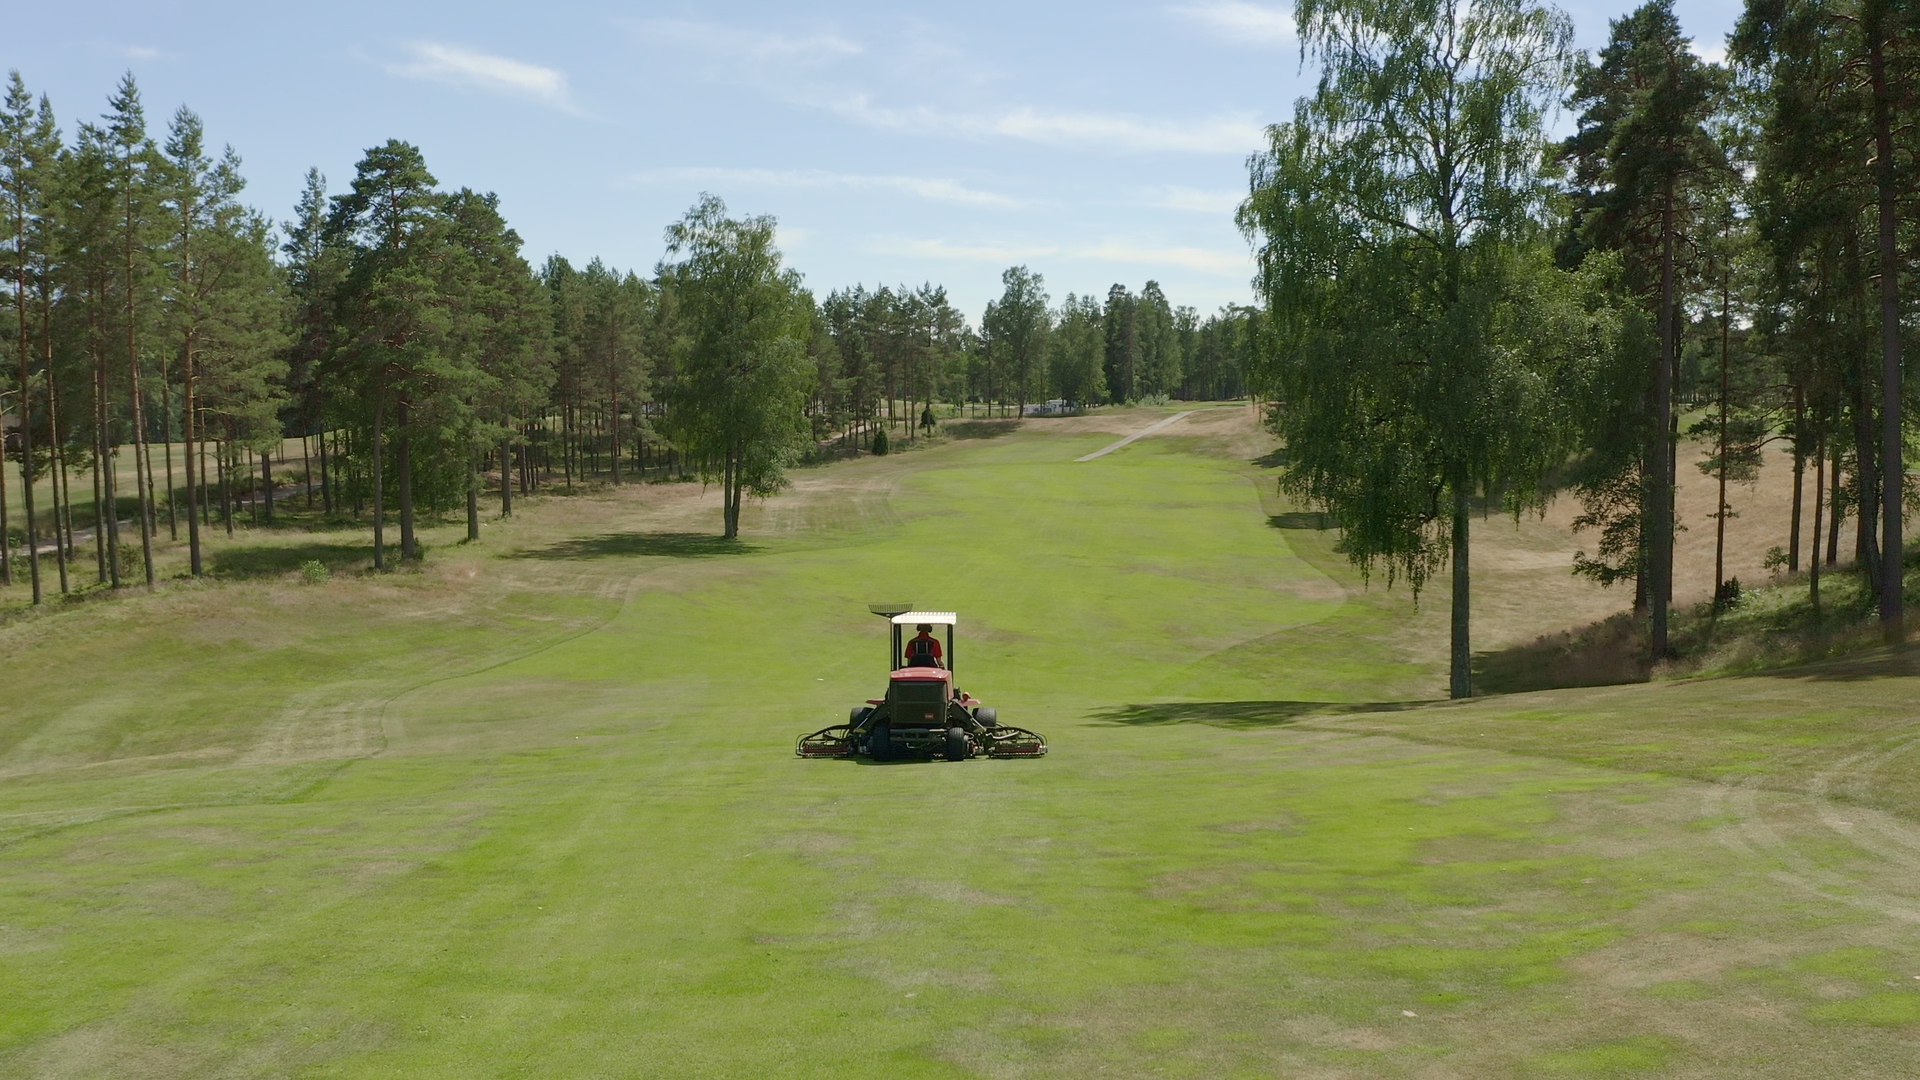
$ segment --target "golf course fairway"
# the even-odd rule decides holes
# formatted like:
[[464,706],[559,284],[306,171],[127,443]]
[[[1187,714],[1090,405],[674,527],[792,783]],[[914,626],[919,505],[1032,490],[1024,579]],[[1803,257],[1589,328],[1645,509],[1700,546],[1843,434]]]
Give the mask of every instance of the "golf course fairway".
[[[1365,586],[1322,534],[1275,510],[1267,476],[1207,412],[1086,463],[1115,433],[1044,422],[798,473],[796,490],[750,509],[741,543],[717,541],[717,500],[683,484],[538,499],[467,547],[456,525],[428,531],[425,571],[370,575],[362,531],[245,537],[214,557],[227,576],[0,628],[0,1077],[1911,1077],[1920,1055],[1920,684],[1903,652],[1766,675],[1444,701],[1446,592]],[[958,613],[959,685],[1052,743],[1045,759],[891,764],[795,759],[792,741],[883,689],[885,626],[865,604],[898,600]],[[324,584],[289,572],[313,559],[335,567]]]

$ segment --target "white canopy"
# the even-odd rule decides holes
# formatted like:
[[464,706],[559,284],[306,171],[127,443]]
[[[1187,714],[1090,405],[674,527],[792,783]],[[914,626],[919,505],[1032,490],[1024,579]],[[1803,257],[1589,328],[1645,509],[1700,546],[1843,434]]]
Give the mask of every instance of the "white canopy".
[[941,625],[952,626],[957,624],[957,614],[953,612],[914,612],[910,611],[893,617],[890,621],[896,625],[910,626],[920,624]]

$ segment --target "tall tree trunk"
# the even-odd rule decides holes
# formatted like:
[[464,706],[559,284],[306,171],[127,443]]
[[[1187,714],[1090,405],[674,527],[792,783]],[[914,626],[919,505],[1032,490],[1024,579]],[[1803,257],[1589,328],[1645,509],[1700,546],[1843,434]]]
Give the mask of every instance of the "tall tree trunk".
[[97,583],[105,583],[109,581],[106,551],[107,532],[103,515],[104,499],[102,460],[103,437],[96,426],[90,454],[92,468],[93,504],[95,513],[94,530],[94,544],[97,568]]
[[274,485],[271,472],[272,462],[272,449],[263,449],[260,454],[263,511],[264,523],[269,526],[274,525]]
[[[58,397],[52,362],[52,342],[50,332],[50,314],[43,299],[42,331],[43,353],[47,375],[48,417],[56,558],[62,595],[70,594],[69,559],[72,552],[70,479],[66,477],[66,459],[59,427]],[[61,497],[65,488],[66,498]]]
[[1825,495],[1825,466],[1826,436],[1823,430],[1816,443],[1814,472],[1815,476],[1814,511],[1812,534],[1813,540],[1811,556],[1809,562],[1810,584],[1810,601],[1816,617],[1820,610],[1820,582],[1822,563],[1820,555],[1820,544],[1822,525],[1823,499]]
[[501,513],[503,518],[512,516],[512,507],[513,484],[510,473],[513,457],[511,451],[511,440],[503,440],[500,445],[499,457],[500,484],[502,503]]
[[[25,550],[31,586],[32,603],[37,606],[43,601],[37,544],[37,524],[34,498],[33,451],[31,414],[30,345],[27,334],[25,266],[25,254],[20,252],[20,271],[17,281],[18,336],[16,341],[19,351],[19,426],[22,438],[21,475],[22,498],[25,517]],[[49,368],[48,379],[52,380],[53,372]]]
[[1902,408],[1903,400],[1895,164],[1891,114],[1892,108],[1885,53],[1887,0],[1866,0],[1864,11],[1869,47],[1868,61],[1876,158],[1874,171],[1877,197],[1879,286],[1881,345],[1881,454],[1882,572],[1877,584],[1879,615],[1884,634],[1890,642],[1904,638],[1904,467],[1902,441]]
[[216,466],[219,471],[221,514],[226,535],[231,539],[234,534],[234,506],[233,477],[235,453],[233,442],[233,426],[229,421],[223,438],[215,449]]
[[478,500],[478,491],[481,480],[482,462],[473,460],[470,470],[469,483],[467,489],[467,540],[476,542],[480,537],[480,530]]
[[[13,553],[11,539],[5,461],[4,454],[0,452],[0,584],[9,587],[13,584]],[[4,440],[4,433],[0,431],[0,440]]]
[[[126,171],[122,190],[123,290],[123,313],[126,356],[129,375],[129,398],[136,487],[136,504],[140,520],[143,570],[146,585],[151,589],[155,580],[152,550],[152,527],[156,520],[152,503],[151,472],[147,458],[147,437],[140,374],[135,266],[137,248],[132,157],[133,148],[126,147],[121,165]],[[113,517],[117,520],[117,505]]]
[[411,450],[410,413],[408,402],[404,398],[396,405],[396,476],[399,507],[401,538],[400,548],[402,561],[418,559],[414,531],[414,512],[411,482]]
[[[1720,348],[1717,485],[1715,572],[1715,608],[1717,612],[1725,582],[1724,563],[1726,520],[1729,509],[1727,499],[1729,440],[1729,408],[1730,282],[1723,267],[1721,337]],[[1797,489],[1795,519],[1797,524]]]
[[610,355],[608,368],[610,393],[609,404],[610,459],[612,474],[612,482],[616,485],[621,484],[619,430],[618,390],[616,373],[613,360]]
[[[1799,570],[1803,516],[1802,507],[1806,458],[1804,442],[1805,426],[1805,405],[1803,388],[1798,385],[1794,386],[1793,468],[1793,490],[1791,508],[1790,538],[1788,554],[1788,570],[1791,575]],[[1813,530],[1816,539],[1819,531],[1817,521]]]
[[[311,433],[304,429],[301,437],[303,465],[303,481],[305,488],[305,499],[307,507],[311,511],[315,503],[314,494],[315,483],[312,469],[312,457],[310,445]],[[302,427],[311,427],[311,419]]]
[[190,573],[195,578],[204,576],[200,508],[205,493],[196,486],[205,467],[196,451],[198,434],[195,410],[196,371],[192,338],[189,333],[183,347],[182,361],[183,415],[183,454],[188,505],[187,514]]
[[573,420],[573,410],[570,402],[563,400],[561,404],[562,434],[562,462],[567,493],[571,494],[573,489],[574,457],[575,451],[574,440],[575,436]]
[[111,412],[106,396],[109,381],[107,375],[104,349],[99,360],[99,406],[101,413],[101,434],[103,459],[101,468],[105,502],[104,506],[107,544],[106,558],[109,582],[114,589],[121,588],[121,560],[117,495],[117,454],[111,430]]
[[1470,491],[1467,483],[1457,480],[1453,484],[1452,535],[1451,539],[1452,585],[1450,635],[1450,697],[1454,699],[1471,697],[1470,586],[1469,530],[1470,520]]
[[384,413],[384,388],[380,387],[376,394],[372,442],[372,455],[371,472],[373,499],[374,568],[378,571],[385,569],[384,539],[384,496],[382,452]]
[[1660,354],[1654,382],[1655,470],[1652,475],[1651,510],[1648,539],[1651,615],[1651,652],[1656,661],[1671,656],[1669,637],[1669,610],[1672,585],[1673,523],[1671,518],[1670,461],[1673,455],[1670,432],[1674,420],[1672,400],[1676,329],[1675,294],[1676,193],[1672,181],[1668,182],[1662,211],[1659,310]]
[[167,486],[166,506],[168,513],[170,541],[177,542],[179,538],[176,511],[176,492],[171,444],[172,419],[171,408],[171,391],[167,376],[166,358],[163,351],[160,363],[160,384],[163,414],[162,423],[162,440]]
[[1862,356],[1854,411],[1856,452],[1855,472],[1856,504],[1856,559],[1871,588],[1878,588],[1880,570],[1880,556],[1878,531],[1879,495],[1877,454],[1878,450],[1872,403],[1874,392],[1873,372]]
[[139,357],[133,350],[135,344],[133,330],[128,331],[130,393],[137,509],[139,514],[143,570],[146,585],[151,590],[155,581],[153,562],[153,527],[156,519],[151,489],[151,472],[146,438],[144,409],[139,374]]
[[1825,562],[1828,567],[1837,566],[1838,539],[1843,517],[1839,503],[1841,468],[1840,453],[1835,449],[1831,456],[1831,477],[1828,497],[1830,508]]
[[737,537],[737,524],[734,518],[732,493],[735,481],[735,473],[736,463],[732,448],[728,447],[725,453],[723,469],[723,539],[732,540]]
[[335,490],[336,480],[331,470],[331,463],[329,457],[329,433],[325,429],[324,415],[318,422],[320,429],[317,438],[320,463],[320,481],[322,512],[330,518],[337,513],[338,498]]

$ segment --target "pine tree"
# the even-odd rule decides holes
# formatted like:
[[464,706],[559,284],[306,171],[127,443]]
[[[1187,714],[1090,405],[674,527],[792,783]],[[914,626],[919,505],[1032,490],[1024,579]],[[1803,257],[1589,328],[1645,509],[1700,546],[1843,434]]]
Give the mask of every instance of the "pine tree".
[[1715,71],[1692,53],[1667,0],[1651,0],[1614,24],[1598,64],[1583,66],[1576,77],[1571,102],[1583,109],[1578,132],[1567,141],[1565,153],[1574,163],[1576,181],[1588,192],[1580,236],[1586,247],[1623,252],[1629,288],[1650,306],[1659,345],[1644,390],[1648,402],[1642,438],[1640,519],[1654,656],[1667,657],[1673,564],[1674,374],[1678,360],[1682,303],[1687,285],[1683,241],[1698,213],[1701,189],[1726,169],[1724,157],[1705,127],[1720,99]]
[[[1755,184],[1760,231],[1775,254],[1776,281],[1801,315],[1831,329],[1843,354],[1860,358],[1837,373],[1838,398],[1851,423],[1857,556],[1878,598],[1881,627],[1891,640],[1904,635],[1904,480],[1902,327],[1907,317],[1900,281],[1910,275],[1914,222],[1900,207],[1915,195],[1915,171],[1899,140],[1920,120],[1920,10],[1889,0],[1768,0],[1750,3],[1731,44],[1734,57],[1764,79],[1765,112]],[[1847,496],[1835,486],[1834,526]]]
[[109,180],[114,209],[115,240],[120,256],[118,282],[120,309],[117,341],[126,373],[143,570],[146,585],[151,589],[155,581],[153,542],[157,514],[152,479],[143,371],[155,315],[154,278],[156,175],[160,164],[154,144],[146,134],[144,111],[133,76],[128,72],[111,100],[102,136],[109,153]]
[[[39,530],[34,491],[37,472],[35,406],[38,395],[32,365],[37,343],[45,357],[51,342],[36,342],[29,314],[34,283],[44,282],[49,269],[46,228],[52,213],[51,175],[59,152],[59,137],[44,97],[37,111],[18,70],[11,72],[4,106],[0,106],[0,213],[5,219],[5,277],[13,295],[14,347],[18,378],[15,388],[19,421],[21,493],[25,520],[25,551],[34,605],[44,601],[38,553]],[[0,541],[0,560],[10,572],[10,540]],[[50,359],[40,376],[50,394],[53,375]],[[5,532],[4,483],[0,480],[0,532]],[[66,591],[64,555],[61,556],[62,592]],[[49,424],[50,438],[57,428]]]
[[442,370],[444,338],[449,327],[433,262],[444,228],[443,201],[417,147],[395,140],[369,150],[357,167],[350,191],[334,198],[328,224],[328,241],[352,247],[336,298],[336,320],[343,330],[331,356],[343,385],[351,388],[366,432],[373,501],[376,569],[385,569],[384,530],[389,422],[394,441],[393,475],[400,521],[402,560],[415,559],[412,449],[414,440],[413,409],[430,398]]
[[479,458],[498,446],[504,458],[517,423],[540,412],[555,382],[551,342],[552,324],[549,295],[520,254],[521,240],[500,215],[497,197],[462,189],[447,199],[451,244],[443,289],[454,311],[448,342],[456,367],[464,371],[469,397],[464,410],[467,490],[468,539],[479,539]]

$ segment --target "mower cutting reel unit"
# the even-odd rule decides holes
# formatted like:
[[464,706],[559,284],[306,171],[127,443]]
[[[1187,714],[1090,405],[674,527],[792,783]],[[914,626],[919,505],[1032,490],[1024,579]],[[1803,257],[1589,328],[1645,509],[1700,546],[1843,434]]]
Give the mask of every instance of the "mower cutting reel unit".
[[[874,760],[927,759],[937,757],[956,762],[979,756],[1002,758],[1043,756],[1047,751],[1046,739],[1031,730],[999,724],[996,712],[956,686],[953,672],[955,613],[914,611],[911,604],[875,604],[869,609],[889,620],[889,683],[885,696],[852,709],[848,721],[801,737],[795,747],[800,757],[851,757],[864,755]],[[946,629],[944,653],[930,632],[937,626]],[[907,629],[925,627],[914,640],[905,640]]]

